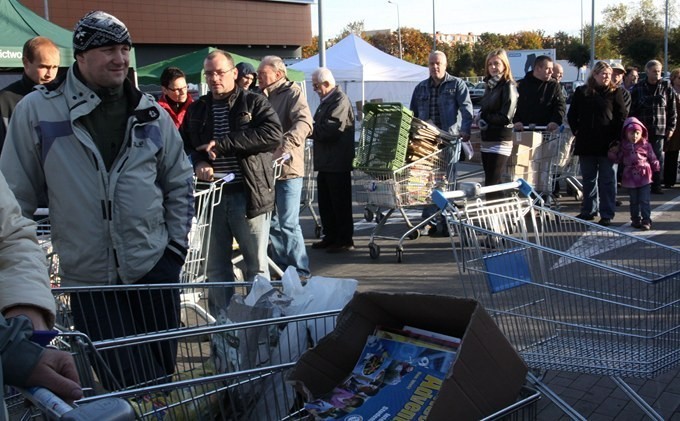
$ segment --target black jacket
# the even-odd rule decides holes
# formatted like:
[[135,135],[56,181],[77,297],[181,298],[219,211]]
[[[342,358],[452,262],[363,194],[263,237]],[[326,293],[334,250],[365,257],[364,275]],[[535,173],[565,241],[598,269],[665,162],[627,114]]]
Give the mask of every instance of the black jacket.
[[314,140],[314,170],[324,172],[348,172],[352,170],[355,153],[354,141],[355,135],[354,116],[352,106],[348,98],[338,86],[324,101],[323,99],[315,112],[313,132],[310,137]]
[[611,143],[619,140],[624,121],[627,116],[626,107],[621,89],[607,90],[600,88],[596,90],[591,94],[587,94],[587,84],[578,88],[574,93],[567,118],[572,132],[575,136],[574,154],[588,156],[606,156]]
[[218,153],[223,155],[232,154],[237,157],[241,167],[247,202],[246,213],[249,218],[274,210],[274,192],[273,153],[280,145],[283,134],[279,119],[266,97],[237,88],[228,100],[230,133],[223,139],[213,139],[212,94],[202,96],[189,107],[180,130],[186,149],[190,153],[194,167],[200,162],[210,162],[206,152],[196,152],[196,147],[216,140]]
[[0,90],[0,116],[3,120],[0,124],[0,152],[4,142],[9,121],[17,103],[26,95],[31,92],[36,84],[24,73],[21,79],[14,82]]
[[518,89],[519,97],[517,109],[513,121],[522,123],[525,125],[534,124],[538,126],[545,126],[552,122],[561,125],[565,115],[566,103],[562,93],[562,89],[559,83],[554,80],[543,81],[534,77],[532,72],[526,74],[525,78],[518,82]]
[[481,136],[483,141],[507,141],[512,140],[512,125],[513,117],[516,111],[518,96],[516,88],[514,83],[502,78],[493,89],[486,88],[484,95],[481,101],[480,118],[486,122],[487,128],[481,131]]

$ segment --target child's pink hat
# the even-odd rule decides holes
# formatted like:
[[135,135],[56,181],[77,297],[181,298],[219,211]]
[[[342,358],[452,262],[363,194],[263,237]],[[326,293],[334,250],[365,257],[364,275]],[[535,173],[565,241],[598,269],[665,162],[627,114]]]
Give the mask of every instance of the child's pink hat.
[[626,126],[626,131],[633,131],[638,130],[642,132],[644,132],[644,128],[641,124],[635,123],[631,123]]

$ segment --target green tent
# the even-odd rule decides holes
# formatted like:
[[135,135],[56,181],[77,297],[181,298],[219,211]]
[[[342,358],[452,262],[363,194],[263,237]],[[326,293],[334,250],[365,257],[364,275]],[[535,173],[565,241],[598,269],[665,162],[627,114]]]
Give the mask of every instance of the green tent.
[[22,68],[22,51],[24,43],[30,38],[40,35],[50,38],[59,47],[61,55],[61,66],[66,67],[73,63],[72,32],[65,29],[44,19],[15,0],[0,0],[0,19],[2,26],[0,41],[0,68]]
[[[72,31],[63,28],[46,20],[15,0],[0,0],[0,21],[2,25],[0,32],[0,68],[23,68],[22,53],[24,43],[29,39],[36,36],[44,36],[49,38],[60,48],[61,67],[69,67],[74,61],[72,45]],[[130,56],[130,67],[136,67],[134,48]]]
[[[196,84],[205,83],[205,79],[202,73],[204,58],[212,51],[216,49],[212,47],[206,47],[196,51],[137,68],[137,76],[139,85],[160,85],[160,77],[164,69],[169,66],[174,66],[180,68],[186,75],[187,82]],[[231,53],[235,63],[245,62],[251,63],[257,70],[260,61]],[[305,81],[303,72],[288,69],[288,78],[297,82]]]

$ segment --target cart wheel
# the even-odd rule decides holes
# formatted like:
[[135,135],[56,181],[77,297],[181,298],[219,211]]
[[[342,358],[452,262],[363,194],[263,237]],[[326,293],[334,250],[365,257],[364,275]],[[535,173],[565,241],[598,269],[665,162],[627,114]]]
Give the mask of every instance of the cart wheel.
[[402,263],[403,257],[403,249],[397,247],[396,251],[397,263]]
[[379,223],[383,220],[384,216],[385,215],[381,212],[378,212],[375,217],[376,222]]
[[364,210],[364,218],[367,222],[371,222],[373,220],[374,216],[372,209],[366,208]]
[[321,237],[322,227],[318,225],[315,228],[314,232],[315,236],[317,239]]
[[411,240],[416,240],[420,237],[421,233],[420,232],[418,229],[412,230],[414,231],[409,232],[408,237]]
[[378,259],[378,258],[380,254],[380,246],[374,243],[369,243],[369,254],[372,259]]

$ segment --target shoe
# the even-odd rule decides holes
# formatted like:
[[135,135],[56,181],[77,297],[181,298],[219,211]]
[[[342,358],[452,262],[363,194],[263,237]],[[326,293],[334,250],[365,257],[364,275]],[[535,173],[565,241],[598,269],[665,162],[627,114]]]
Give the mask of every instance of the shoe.
[[333,245],[333,243],[324,239],[323,240],[313,243],[311,246],[312,249],[326,249],[331,246]]
[[663,188],[662,190],[661,186],[652,186],[651,191],[652,194],[663,194]]
[[352,242],[349,244],[342,245],[336,244],[332,245],[327,248],[326,252],[331,254],[342,253],[350,251],[353,251],[355,248]]
[[640,220],[633,220],[631,223],[631,227],[638,229],[639,229],[643,226],[642,225]]
[[669,189],[673,187],[674,186],[670,184],[666,184],[663,186],[667,189]]
[[594,220],[594,215],[581,213],[577,215],[576,218],[583,220],[589,221]]
[[615,203],[616,206],[622,206],[623,204],[623,202],[619,200],[616,200]]
[[647,231],[651,229],[651,221],[645,220],[647,221],[643,221],[640,228],[643,230]]
[[604,226],[610,226],[611,224],[611,219],[609,218],[601,218],[598,222],[599,225]]

